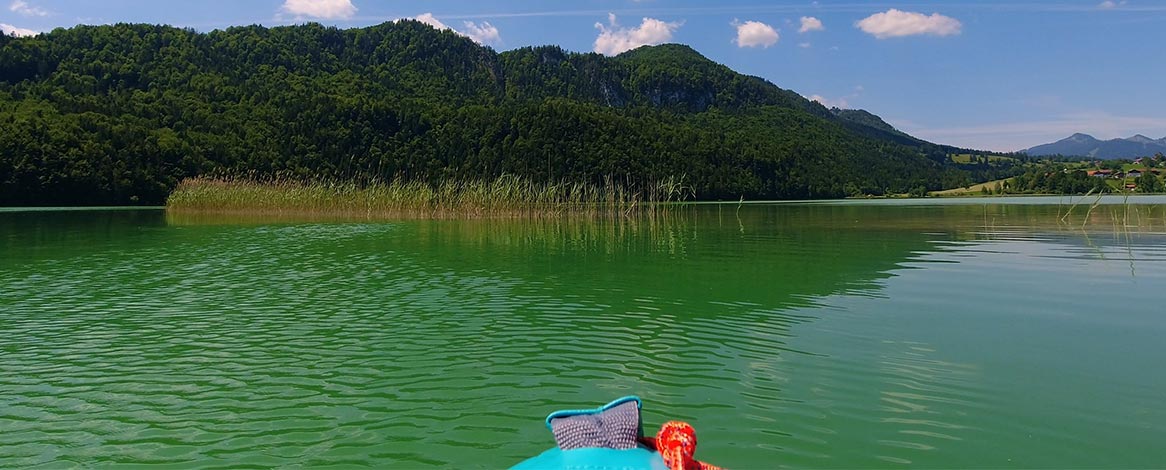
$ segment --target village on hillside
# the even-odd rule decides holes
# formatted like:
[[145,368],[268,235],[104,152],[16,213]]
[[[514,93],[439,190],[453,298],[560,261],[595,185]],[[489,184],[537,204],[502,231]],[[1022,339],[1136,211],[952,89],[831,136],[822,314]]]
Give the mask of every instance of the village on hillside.
[[1142,157],[1131,160],[1093,160],[1078,168],[1072,169],[1066,167],[1065,171],[1083,171],[1090,177],[1115,180],[1115,189],[1122,189],[1133,192],[1161,192],[1163,188],[1162,175],[1166,173],[1166,157],[1159,153],[1151,157]]
[[[929,192],[929,196],[951,197],[1020,194],[1083,194],[1088,192],[1099,193],[1166,193],[1166,157],[1161,152],[1151,156],[1132,159],[1089,159],[1077,160],[1066,157],[1045,158],[1026,161],[1027,170],[1015,176],[950,190]],[[975,155],[964,154],[950,156],[958,161],[986,164],[994,160],[1006,160],[1016,157]]]

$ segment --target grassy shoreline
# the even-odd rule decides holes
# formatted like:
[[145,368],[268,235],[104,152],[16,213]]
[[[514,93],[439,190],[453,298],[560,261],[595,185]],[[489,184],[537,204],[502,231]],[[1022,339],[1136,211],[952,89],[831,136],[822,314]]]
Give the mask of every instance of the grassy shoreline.
[[332,216],[382,218],[445,218],[546,217],[565,215],[626,216],[643,212],[661,210],[670,203],[688,200],[694,194],[675,177],[641,187],[622,184],[609,179],[600,185],[576,183],[538,183],[515,176],[504,175],[493,180],[477,181],[446,181],[435,185],[416,181],[399,181],[358,184],[351,182],[312,182],[278,181],[265,182],[243,179],[188,178],[182,181],[167,199],[166,210],[184,213],[272,215],[301,215],[326,214]]

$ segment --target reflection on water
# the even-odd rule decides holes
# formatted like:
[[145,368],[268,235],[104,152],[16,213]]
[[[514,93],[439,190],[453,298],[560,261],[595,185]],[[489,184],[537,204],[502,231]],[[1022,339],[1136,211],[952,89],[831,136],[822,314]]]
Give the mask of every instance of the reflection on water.
[[1078,207],[1067,217],[1064,205],[895,205],[847,204],[708,205],[682,208],[658,217],[631,220],[293,221],[192,220],[151,212],[0,213],[0,392],[0,467],[166,463],[199,468],[298,465],[502,467],[553,444],[540,419],[551,410],[600,403],[631,392],[643,396],[649,429],[667,419],[690,419],[701,433],[701,458],[730,467],[980,467],[1156,466],[1166,415],[1156,401],[1166,390],[1166,376],[1150,374],[1166,351],[1159,339],[1166,328],[1156,288],[1166,275],[1162,208],[1156,205]]

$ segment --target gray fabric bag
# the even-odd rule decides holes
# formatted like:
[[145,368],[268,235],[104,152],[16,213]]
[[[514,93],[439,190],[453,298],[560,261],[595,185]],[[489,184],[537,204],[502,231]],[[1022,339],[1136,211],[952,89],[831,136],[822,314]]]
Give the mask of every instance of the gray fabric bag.
[[550,418],[549,423],[559,448],[563,450],[570,450],[582,448],[607,448],[621,450],[631,449],[637,447],[637,440],[642,434],[638,401],[628,401],[597,412]]

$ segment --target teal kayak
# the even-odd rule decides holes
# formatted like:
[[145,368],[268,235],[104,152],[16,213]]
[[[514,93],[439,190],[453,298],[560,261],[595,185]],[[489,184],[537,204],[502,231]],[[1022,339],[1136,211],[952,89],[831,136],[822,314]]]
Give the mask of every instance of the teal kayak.
[[571,470],[669,470],[659,453],[642,447],[632,449],[622,450],[602,448],[585,448],[564,451],[558,448],[552,448],[539,455],[526,460],[513,467],[512,470],[540,470],[544,469]]

